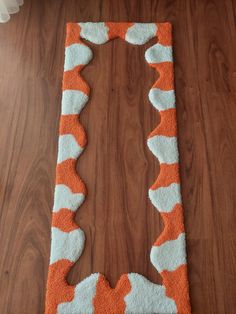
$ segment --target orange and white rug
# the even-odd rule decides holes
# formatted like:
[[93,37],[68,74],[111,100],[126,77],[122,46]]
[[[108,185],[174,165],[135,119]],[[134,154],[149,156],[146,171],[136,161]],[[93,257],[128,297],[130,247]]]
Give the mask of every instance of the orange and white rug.
[[[91,23],[69,23],[67,27],[61,115],[54,205],[53,209],[51,250],[46,297],[46,314],[87,314],[124,313],[131,314],[176,313],[187,314],[191,312],[190,308],[187,273],[185,234],[183,219],[183,211],[180,190],[174,85],[172,50],[172,32],[170,23]],[[146,50],[145,58],[149,65],[159,73],[159,77],[149,92],[149,99],[152,105],[159,111],[161,118],[160,124],[152,131],[147,140],[148,147],[160,162],[160,172],[156,181],[149,189],[149,197],[152,203],[160,213],[165,225],[164,230],[152,246],[150,256],[151,262],[162,277],[163,281],[162,285],[153,284],[140,274],[132,273],[122,275],[114,289],[110,288],[109,284],[103,275],[99,273],[94,273],[73,287],[67,284],[66,277],[71,268],[80,257],[84,249],[85,239],[84,233],[74,221],[75,213],[85,199],[86,193],[86,188],[76,171],[76,162],[86,145],[86,134],[78,119],[81,111],[88,101],[90,88],[80,75],[80,71],[91,61],[93,55],[91,50],[81,39],[85,39],[95,44],[101,44],[118,37],[131,44],[143,45],[155,36],[158,42]]]

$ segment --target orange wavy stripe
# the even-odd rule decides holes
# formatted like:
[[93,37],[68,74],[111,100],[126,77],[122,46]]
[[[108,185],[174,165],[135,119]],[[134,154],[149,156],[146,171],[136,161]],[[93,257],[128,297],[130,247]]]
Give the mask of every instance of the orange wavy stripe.
[[65,90],[79,90],[86,94],[87,96],[89,93],[90,89],[88,85],[80,75],[80,72],[84,66],[85,65],[80,65],[75,67],[71,70],[65,71],[63,77],[63,84],[62,89]]
[[172,183],[178,183],[180,182],[179,175],[179,165],[178,163],[172,164],[166,164],[162,163],[164,164],[160,164],[160,171],[159,175],[156,180],[154,184],[150,187],[150,189],[155,190],[160,187],[164,187],[168,186]]
[[73,300],[75,287],[68,285],[65,279],[70,269],[73,265],[73,263],[65,259],[63,259],[56,262],[49,266],[48,279],[47,284],[47,288],[46,307],[45,314],[53,314],[57,312],[57,305],[64,302],[69,302]]
[[69,232],[75,230],[79,228],[78,226],[74,221],[75,216],[75,212],[73,212],[70,210],[66,208],[63,208],[58,211],[60,212],[54,212],[52,216],[52,227],[56,227],[62,231],[65,232]]
[[94,309],[94,314],[117,313],[121,314],[125,312],[126,304],[125,306],[124,298],[131,290],[131,285],[127,275],[122,275],[119,280],[115,288],[113,290],[110,286],[108,282],[103,275],[100,275],[97,284],[96,289],[96,293],[93,301]]
[[109,39],[113,39],[119,37],[125,39],[125,34],[126,36],[127,29],[133,25],[135,24],[133,23],[120,23],[106,22],[106,25],[109,29],[108,35]]
[[73,159],[68,159],[57,165],[56,172],[56,184],[63,184],[69,187],[73,193],[82,193],[86,196],[86,189],[85,185],[80,178],[76,171],[76,166],[77,160]]
[[157,31],[158,42],[164,46],[171,46],[172,44],[172,27],[171,23],[165,22],[167,23],[157,23],[158,30]]
[[173,66],[173,62],[164,62],[160,63],[156,63],[148,64],[152,67],[155,68],[158,73],[159,71],[159,77],[155,84],[154,83],[153,88],[158,88],[165,91],[173,90],[174,88],[174,81]]
[[163,278],[163,283],[166,288],[166,295],[171,298],[175,300],[177,306],[177,310],[179,314],[186,314],[191,313],[191,311],[189,299],[189,294],[187,280],[187,265],[182,265],[173,271],[168,271],[166,270],[160,273]]
[[171,109],[160,111],[160,115],[161,119],[160,124],[150,133],[149,138],[154,136],[157,135],[167,136],[170,137],[177,136],[177,132],[176,113],[176,109],[172,108],[174,109]]
[[79,25],[80,24],[72,23],[67,23],[66,34],[66,38],[65,47],[67,47],[73,44],[78,43],[82,43],[82,41],[80,39],[80,33],[81,29]]
[[79,115],[77,114],[73,114],[69,115],[62,115],[60,121],[60,125],[59,134],[61,135],[72,134],[75,138],[77,142],[82,148],[86,146],[87,143],[86,136],[83,126],[80,124],[79,119]]
[[165,242],[170,240],[174,240],[177,239],[180,234],[184,232],[183,215],[183,209],[181,204],[176,204],[174,208],[171,212],[167,213],[161,213],[161,216],[164,222],[165,227],[163,231],[156,241],[153,245],[155,246],[159,246]]

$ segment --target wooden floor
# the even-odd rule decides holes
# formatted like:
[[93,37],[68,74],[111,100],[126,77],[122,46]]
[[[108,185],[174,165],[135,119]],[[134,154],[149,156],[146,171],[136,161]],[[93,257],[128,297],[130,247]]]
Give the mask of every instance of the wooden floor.
[[[183,201],[185,210],[191,304],[193,313],[200,314],[236,314],[236,27],[236,1],[231,0],[193,1],[133,1],[129,0],[31,1],[26,1],[19,13],[11,18],[10,22],[0,26],[0,242],[0,314],[30,314],[43,313],[50,244],[50,228],[54,186],[64,53],[65,27],[66,22],[87,21],[103,21],[172,22],[174,27],[174,50],[179,142]],[[78,212],[76,219],[86,234],[87,241],[84,253],[67,278],[70,283],[76,283],[93,272],[103,272],[114,287],[122,272],[139,272],[154,282],[162,282],[149,260],[149,252],[152,244],[162,230],[162,222],[147,197],[147,190],[158,174],[159,164],[146,146],[146,137],[159,121],[158,113],[151,107],[147,97],[148,91],[155,80],[155,72],[145,63],[144,52],[151,42],[141,47],[132,46],[119,39],[99,47],[93,46],[94,58],[82,73],[92,89],[92,97],[82,115],[81,120],[87,131],[89,143],[78,164],[78,171],[86,184],[89,193],[85,202]]]

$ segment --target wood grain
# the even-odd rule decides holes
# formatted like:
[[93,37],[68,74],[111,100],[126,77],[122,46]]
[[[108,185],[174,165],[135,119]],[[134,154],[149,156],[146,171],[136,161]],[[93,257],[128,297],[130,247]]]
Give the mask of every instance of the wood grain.
[[[232,314],[236,312],[236,125],[236,31],[235,26],[236,2],[231,0],[193,1],[125,1],[92,0],[68,1],[33,1],[26,2],[17,15],[12,16],[10,22],[0,26],[0,215],[0,312],[6,314],[43,313],[50,244],[50,228],[54,186],[64,53],[65,23],[80,21],[135,21],[139,22],[170,21],[174,27],[174,47],[178,126],[183,201],[185,209],[191,302],[193,313],[206,314]],[[144,61],[144,52],[151,42],[141,47],[132,46],[119,39],[101,46],[92,46],[95,58],[82,72],[92,89],[91,99],[80,118],[87,131],[89,143],[78,164],[78,171],[86,184],[89,192],[86,201],[77,213],[76,220],[85,232],[87,239],[85,252],[68,277],[69,283],[75,283],[96,271],[104,273],[113,287],[123,272],[139,272],[155,283],[161,281],[148,259],[151,245],[162,229],[162,222],[147,198],[147,190],[157,176],[159,165],[146,146],[146,137],[158,122],[159,117],[148,101],[147,94],[156,77],[153,71]]]

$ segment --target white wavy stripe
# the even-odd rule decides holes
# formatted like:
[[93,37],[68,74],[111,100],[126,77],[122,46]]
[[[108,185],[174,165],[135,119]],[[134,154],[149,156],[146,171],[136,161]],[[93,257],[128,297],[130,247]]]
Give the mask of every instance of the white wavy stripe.
[[176,204],[180,204],[182,203],[180,189],[180,185],[176,183],[173,183],[166,187],[159,187],[159,188],[155,190],[149,189],[149,197],[153,205],[157,208],[159,212],[171,212]]
[[158,272],[162,272],[164,270],[173,271],[179,267],[181,265],[186,264],[186,260],[185,233],[181,233],[176,240],[171,240],[166,242],[159,246],[153,246],[151,252],[150,258],[152,263],[157,270]]
[[88,40],[93,43],[97,44],[101,44],[105,43],[109,40],[108,35],[109,28],[106,26],[104,22],[93,23],[91,22],[86,22],[84,23],[79,23],[79,25],[81,28],[80,36],[85,39]]
[[169,164],[178,162],[178,155],[177,138],[175,137],[170,137],[164,136],[156,135],[148,139],[147,143],[149,148],[152,152],[158,159],[160,163],[165,163]]
[[148,63],[154,63],[169,62],[173,62],[172,51],[172,46],[164,46],[158,43],[146,50],[145,54],[145,58]]
[[157,25],[154,23],[135,23],[133,26],[129,27],[126,33],[125,38],[126,41],[132,44],[140,45],[144,44],[150,40],[152,38],[156,36],[157,30]]
[[85,45],[76,43],[66,47],[65,52],[65,56],[64,71],[72,70],[75,67],[80,65],[84,65],[88,64],[91,60],[93,56],[92,50],[87,46]]
[[88,96],[81,91],[77,90],[64,90],[62,94],[62,109],[61,114],[64,115],[75,114],[79,114],[87,102],[88,100]]
[[175,108],[175,95],[174,90],[166,91],[161,90],[157,88],[152,88],[149,93],[149,100],[156,109],[160,111],[163,110],[172,109],[170,108]]
[[90,314],[94,313],[93,299],[96,293],[96,287],[99,276],[99,275],[100,274],[96,273],[91,275],[76,285],[75,289],[74,298],[71,302],[60,303],[58,306],[57,311],[58,314]]
[[51,242],[51,249],[50,264],[52,264],[62,259],[66,259],[72,261],[70,262],[75,262],[79,258],[82,253],[84,246],[85,238],[84,233],[81,229],[77,229],[70,232],[64,232],[59,229],[55,227],[52,227],[51,234],[52,241]]
[[61,208],[65,208],[69,209],[74,212],[76,211],[83,202],[86,196],[82,193],[73,193],[70,189],[70,188],[65,185],[61,184],[55,186],[54,201],[53,212],[58,212]]
[[61,135],[59,136],[58,151],[58,157],[57,162],[58,164],[68,159],[77,159],[81,153],[82,153],[83,149],[77,142],[75,138],[72,134],[67,134],[65,135]]
[[177,313],[176,305],[174,300],[166,296],[166,290],[164,286],[154,284],[149,281],[144,277],[138,274],[130,273],[128,276],[132,289],[124,298],[126,304],[126,308],[125,313],[128,314],[134,313],[132,314],[156,313],[168,314],[172,313]]

